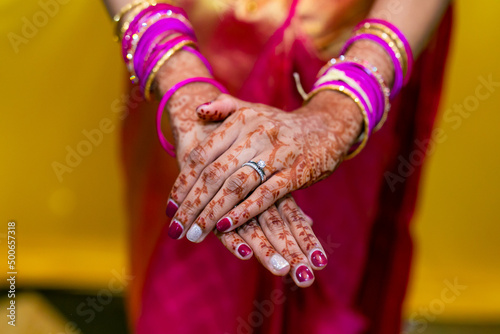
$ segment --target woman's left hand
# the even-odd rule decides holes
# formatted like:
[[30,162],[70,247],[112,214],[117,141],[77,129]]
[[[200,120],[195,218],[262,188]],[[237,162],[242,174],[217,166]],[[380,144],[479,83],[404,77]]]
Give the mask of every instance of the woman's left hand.
[[[213,103],[200,107],[197,111],[200,117],[205,114],[232,114],[198,146],[192,150],[174,185],[169,200],[180,206],[172,220],[183,226],[183,231],[179,238],[183,237],[189,229],[188,238],[194,242],[201,242],[215,226],[220,232],[231,231],[264,211],[279,199],[294,190],[308,186],[332,173],[359,134],[362,126],[362,116],[354,102],[347,97],[337,92],[324,91],[315,96],[307,105],[292,112],[286,112],[269,106],[244,102],[227,95],[222,95]],[[266,180],[262,183],[259,175],[256,170],[243,164],[250,161],[257,162],[261,160],[265,162],[264,172]]]
[[289,274],[298,287],[307,287],[313,284],[315,278],[312,270],[322,270],[328,263],[325,250],[312,230],[312,219],[306,215],[297,205],[291,195],[286,195],[256,218],[252,218],[244,225],[232,231],[223,233],[215,230],[215,233],[227,249],[237,257],[243,260],[249,260],[253,254],[261,264],[274,275],[281,276]]

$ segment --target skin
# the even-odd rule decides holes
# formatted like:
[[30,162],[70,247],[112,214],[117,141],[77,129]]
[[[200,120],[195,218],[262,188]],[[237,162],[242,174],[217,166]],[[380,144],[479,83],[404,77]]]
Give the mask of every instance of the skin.
[[[362,127],[362,116],[353,101],[339,93],[326,91],[318,94],[305,106],[291,113],[260,104],[252,104],[224,95],[208,84],[194,83],[180,89],[174,94],[167,106],[171,127],[176,143],[178,160],[181,171],[169,197],[180,206],[174,218],[185,228],[181,238],[196,223],[203,231],[202,236],[195,242],[201,242],[222,218],[231,218],[230,233],[216,233],[226,247],[234,253],[238,244],[244,241],[253,248],[253,253],[263,265],[275,274],[287,274],[273,272],[268,263],[273,251],[281,254],[290,262],[292,271],[301,263],[305,263],[308,256],[308,245],[319,243],[311,237],[306,241],[286,218],[286,213],[280,208],[281,200],[287,203],[287,194],[294,190],[306,187],[330,175],[342,160],[345,154],[358,137]],[[407,0],[401,2],[396,14],[390,16],[389,21],[398,26],[407,37],[416,57],[448,4],[445,0]],[[171,58],[159,71],[155,84],[156,96],[161,96],[175,83],[193,76],[211,77],[200,60],[189,53],[181,51]],[[394,69],[390,58],[380,46],[370,41],[358,41],[349,49],[348,54],[368,61],[377,67],[388,84],[392,86]],[[241,168],[242,164],[250,160],[257,161],[261,159],[268,163],[265,169],[267,181],[260,186],[260,179],[254,170],[248,167]],[[392,7],[392,0],[377,0],[369,16],[374,17]],[[112,16],[130,0],[107,0],[106,4]],[[290,211],[300,212],[304,221],[308,220],[294,202],[289,204]],[[205,101],[216,102],[196,108]],[[221,124],[213,120],[225,120]]]
[[[181,169],[188,168],[194,168],[197,163],[191,159],[197,147],[203,146],[202,142],[221,127],[222,123],[211,121],[213,117],[225,117],[230,113],[225,109],[221,109],[221,113],[214,112],[206,117],[199,117],[195,110],[202,110],[203,108],[198,108],[205,100],[228,95],[221,95],[219,91],[211,85],[203,83],[195,83],[178,90],[169,101],[167,106],[172,132],[175,138],[178,162]],[[272,242],[268,240],[264,243],[273,249],[273,253],[264,252],[248,236],[246,230],[242,229],[230,233],[229,237],[232,241],[227,243],[227,238],[220,239],[226,248],[236,256],[241,258],[236,249],[237,242],[243,240],[253,251],[253,255],[272,273],[278,275],[284,275],[291,273],[294,280],[299,287],[308,287],[314,282],[314,278],[306,282],[299,282],[293,271],[298,265],[303,264],[312,270],[313,268],[317,270],[321,269],[308,261],[310,254],[306,251],[302,252],[299,262],[295,261],[292,265],[278,272],[271,265],[269,259],[276,253],[281,254],[287,261],[290,257],[280,252],[285,249],[279,241]],[[172,85],[186,78],[197,76],[211,77],[203,66],[198,66],[199,59],[189,54],[181,54],[174,56],[158,74],[158,84],[155,88],[159,96],[163,95]],[[195,190],[192,204],[183,201],[184,208],[190,205],[202,205],[200,198],[209,190],[203,186]],[[287,202],[289,207],[299,212],[304,222],[308,219],[291,198]],[[301,239],[292,239],[293,247],[301,252],[301,248],[306,250],[307,246]],[[247,179],[255,182],[260,181],[254,170]],[[191,178],[188,173],[184,176],[179,176],[178,181],[182,184]],[[269,235],[262,231],[258,223],[255,228],[264,239]],[[317,249],[324,250],[316,238],[314,243],[318,245]],[[259,222],[267,220],[269,216],[259,217]],[[178,68],[183,68],[186,70],[179,73]],[[186,228],[180,238],[185,236],[187,230]],[[217,178],[216,174],[210,177]],[[175,198],[171,199],[178,203]],[[243,259],[248,260],[251,256]]]
[[[166,108],[170,121],[170,129],[164,126],[165,131],[171,130],[175,140],[178,163],[181,169],[189,164],[189,153],[195,148],[211,133],[222,124],[214,121],[226,118],[229,114],[212,110],[210,114],[205,115],[196,113],[197,107],[220,96],[220,91],[211,85],[204,83],[193,83],[179,89],[168,102]],[[226,248],[240,259],[247,260],[254,256],[270,271],[276,275],[285,275],[301,264],[307,266],[312,272],[312,268],[318,270],[323,269],[309,262],[310,252],[310,244],[314,243],[318,249],[324,253],[322,246],[312,232],[311,240],[296,239],[289,237],[285,241],[289,246],[283,247],[281,242],[274,240],[272,244],[258,222],[265,223],[267,219],[276,219],[276,208],[274,214],[260,218],[252,227],[252,235],[259,235],[259,242],[249,234],[248,228],[217,235]],[[180,51],[172,57],[162,66],[157,75],[153,88],[156,96],[160,97],[176,83],[191,77],[211,77],[204,65],[198,58],[188,52]],[[298,221],[310,227],[312,223],[311,219],[303,213],[289,195],[284,201],[287,212],[294,210]],[[289,265],[277,272],[270,263],[270,258],[275,254],[280,254],[292,262],[292,266]],[[112,16],[129,1],[105,1]],[[237,246],[242,244],[248,245],[253,251],[243,259],[237,251]],[[306,282],[299,282],[296,276],[291,275],[298,286],[306,287],[314,283],[314,278]],[[289,248],[295,249],[293,260],[288,254],[281,254],[282,250],[286,253]],[[280,218],[284,225],[288,221]],[[300,256],[298,262],[297,254],[303,252]],[[255,178],[255,174],[250,177]],[[297,222],[292,226],[297,226]]]
[[[252,218],[263,212],[279,199],[294,190],[306,187],[330,175],[359,135],[361,128],[361,112],[352,112],[353,102],[338,93],[329,92],[332,96],[328,99],[314,99],[307,105],[291,113],[285,112],[265,105],[251,104],[226,96],[219,97],[221,104],[234,105],[235,112],[218,128],[190,153],[187,164],[182,170],[172,192],[171,198],[178,203],[182,203],[174,219],[186,226],[197,224],[203,231],[203,237],[207,235],[221,218],[230,217],[232,224],[231,231]],[[263,159],[268,165],[264,170],[269,179],[260,186],[260,179],[255,171],[248,167],[239,167],[249,160],[257,161]],[[335,105],[344,107],[335,113],[323,112],[331,100],[336,100]],[[243,202],[233,209],[243,198]]]

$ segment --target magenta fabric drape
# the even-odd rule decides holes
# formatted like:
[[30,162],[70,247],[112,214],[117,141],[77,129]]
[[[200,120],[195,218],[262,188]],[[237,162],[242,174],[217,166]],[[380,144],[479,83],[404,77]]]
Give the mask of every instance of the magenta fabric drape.
[[[169,223],[164,213],[168,193],[178,172],[176,162],[163,152],[154,134],[154,107],[137,102],[137,94],[131,94],[130,112],[123,126],[123,158],[127,182],[127,199],[131,223],[130,231],[132,270],[135,277],[130,293],[129,304],[132,327],[139,334],[170,333],[180,334],[201,333],[333,334],[376,333],[400,333],[402,304],[409,275],[412,247],[409,226],[416,202],[423,157],[407,166],[401,163],[422,150],[422,143],[429,140],[438,106],[449,40],[452,14],[449,10],[427,49],[417,61],[412,79],[394,104],[384,128],[373,136],[364,151],[354,159],[343,163],[332,176],[306,189],[294,192],[295,200],[314,221],[314,230],[324,244],[329,260],[328,267],[316,273],[316,281],[311,288],[298,289],[289,278],[274,277],[260,266],[256,260],[240,261],[227,251],[213,235],[200,244],[169,239],[164,228]],[[264,103],[288,110],[296,109],[302,103],[291,74],[299,73],[306,88],[311,86],[317,72],[324,62],[318,58],[308,39],[293,22],[294,0],[290,14],[284,23],[265,38],[257,33],[257,27],[229,16],[223,18],[210,36],[200,40],[201,50],[213,63],[216,77],[230,89],[232,94],[248,101]],[[254,56],[251,72],[239,71],[236,63],[233,77],[223,70],[226,62],[237,61],[239,52]]]

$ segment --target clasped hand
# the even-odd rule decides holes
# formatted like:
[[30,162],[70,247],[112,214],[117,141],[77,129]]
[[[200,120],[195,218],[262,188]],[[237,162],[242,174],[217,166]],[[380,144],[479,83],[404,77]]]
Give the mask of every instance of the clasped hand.
[[[196,111],[199,118],[209,121],[225,120],[188,153],[179,153],[184,157],[180,173],[170,194],[169,205],[178,206],[170,228],[182,230],[179,239],[186,235],[190,241],[200,242],[214,229],[224,245],[238,257],[244,259],[251,257],[252,251],[239,246],[249,244],[259,261],[275,275],[284,275],[290,272],[298,286],[310,286],[314,277],[309,267],[320,269],[326,265],[326,256],[320,243],[312,231],[311,222],[288,194],[295,190],[309,186],[331,174],[335,169],[360,132],[360,115],[352,111],[352,105],[344,102],[335,104],[336,112],[329,112],[332,107],[323,102],[332,100],[333,95],[324,101],[319,99],[292,112],[287,112],[265,105],[244,102],[227,95],[221,95],[213,103],[201,105]],[[248,161],[265,161],[265,166],[262,170],[265,174],[265,182],[253,168],[242,165]]]

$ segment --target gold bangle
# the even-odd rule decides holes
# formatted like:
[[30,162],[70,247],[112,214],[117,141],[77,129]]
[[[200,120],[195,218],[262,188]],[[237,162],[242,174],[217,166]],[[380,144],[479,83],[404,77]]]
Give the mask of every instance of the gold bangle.
[[383,125],[388,117],[388,113],[391,107],[390,99],[390,90],[384,80],[382,76],[376,67],[367,61],[359,58],[350,56],[342,55],[341,57],[335,58],[330,59],[320,70],[317,76],[321,78],[329,68],[337,64],[348,62],[355,63],[360,65],[364,67],[371,72],[377,81],[382,92],[384,96],[384,112],[381,118],[374,128],[373,132],[380,130]]
[[[115,35],[114,37],[115,41],[120,41],[122,38],[124,33],[128,27],[131,22],[140,11],[148,7],[154,3],[155,4],[154,0],[137,0],[125,6],[120,10],[121,11],[112,18],[115,23]],[[129,17],[130,15],[130,19],[122,22],[124,18]]]
[[369,134],[369,118],[366,110],[360,100],[348,89],[342,85],[329,84],[315,89],[309,93],[304,103],[308,102],[317,94],[322,91],[329,90],[337,91],[351,98],[356,104],[360,110],[363,116],[364,126],[363,132],[358,138],[357,142],[361,141],[358,147],[352,152],[347,154],[345,157],[346,160],[352,158],[361,152],[361,150],[365,147],[368,140]]
[[195,47],[196,47],[196,43],[194,41],[186,40],[180,42],[173,47],[163,55],[155,65],[150,73],[147,78],[146,83],[144,87],[144,95],[146,100],[150,102],[150,89],[158,71],[163,64],[171,58],[174,54],[185,46],[189,45]]
[[394,51],[402,66],[403,72],[403,76],[405,77],[407,73],[408,65],[408,56],[401,40],[395,35],[396,39],[390,34],[387,32],[391,30],[386,27],[386,30],[378,29],[374,26],[370,28],[363,27],[355,32],[358,33],[366,33],[371,34],[377,36],[387,42],[390,48]]
[[[160,3],[164,3],[173,4],[173,1],[163,0],[138,0],[126,6],[113,18],[116,24],[115,29],[115,40],[120,41],[123,37],[123,35],[128,28],[130,24],[139,13],[143,10],[150,6],[154,6]],[[120,24],[124,17],[129,18]]]
[[406,75],[407,69],[407,60],[406,52],[404,49],[402,50],[398,48],[396,44],[390,37],[390,36],[383,32],[379,30],[373,29],[363,29],[363,28],[356,31],[356,35],[365,33],[373,35],[378,37],[382,39],[387,42],[388,46],[394,51],[396,57],[399,61],[403,71],[403,76]]
[[[135,83],[134,78],[136,78],[136,75],[133,63],[133,60],[139,41],[144,34],[148,28],[160,20],[164,18],[173,18],[177,19],[183,23],[189,28],[193,29],[191,24],[183,15],[179,14],[172,13],[158,16],[155,16],[141,26],[140,26],[138,31],[134,33],[131,37],[132,39],[129,50],[127,52],[126,59],[127,57],[126,64],[127,68],[129,71],[131,80]],[[145,61],[147,61],[148,57],[150,54],[150,49],[146,55]],[[165,37],[160,37],[160,40],[164,38]]]
[[386,26],[382,24],[376,23],[372,23],[366,22],[364,25],[365,28],[370,29],[370,27],[373,27],[373,29],[377,29],[387,34],[394,42],[398,48],[405,59],[406,63],[408,62],[408,56],[406,52],[406,49],[403,42],[400,38],[393,30]]
[[140,4],[146,0],[136,0],[122,7],[118,13],[113,16],[113,21],[117,23],[118,22],[121,20],[124,15],[134,7]]
[[344,71],[335,68],[331,68],[315,82],[315,85],[320,85],[327,82],[336,81],[341,81],[350,86],[353,90],[357,91],[359,95],[363,98],[369,109],[373,112],[373,107],[370,100],[365,92],[357,82],[353,79],[347,76]]

